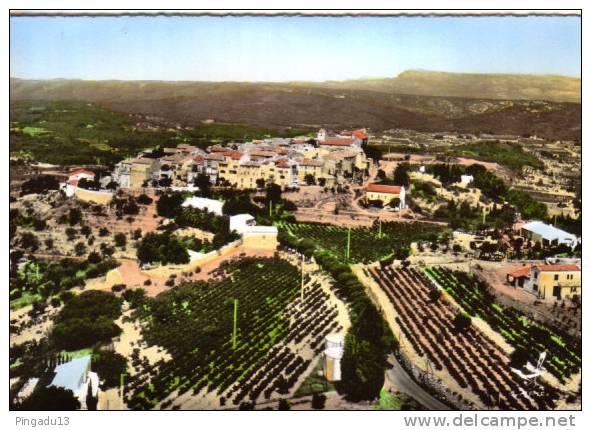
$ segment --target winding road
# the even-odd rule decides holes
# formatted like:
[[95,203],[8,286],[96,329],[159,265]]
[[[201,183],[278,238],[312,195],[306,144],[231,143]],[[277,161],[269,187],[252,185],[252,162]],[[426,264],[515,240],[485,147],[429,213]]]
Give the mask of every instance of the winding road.
[[412,379],[398,361],[394,355],[390,355],[387,360],[393,367],[386,371],[386,377],[395,389],[397,391],[405,393],[411,396],[428,410],[434,411],[445,410],[451,410],[450,407],[439,401],[426,391]]

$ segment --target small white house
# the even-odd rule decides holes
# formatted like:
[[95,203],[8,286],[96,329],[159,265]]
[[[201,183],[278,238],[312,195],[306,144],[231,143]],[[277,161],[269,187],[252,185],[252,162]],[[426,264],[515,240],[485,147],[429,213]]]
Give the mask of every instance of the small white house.
[[249,214],[241,214],[235,215],[230,217],[230,225],[229,227],[231,231],[233,230],[242,235],[248,228],[252,226],[256,226],[256,222],[254,217]]
[[224,214],[222,210],[224,202],[212,199],[205,198],[201,197],[189,197],[182,203],[182,207],[190,207],[214,213],[220,216]]
[[91,357],[87,355],[56,366],[54,370],[55,376],[49,386],[62,388],[73,391],[74,396],[79,400],[82,409],[86,409],[86,398],[88,390],[88,385],[92,383],[93,396],[98,397],[99,382],[98,375],[90,371],[91,363]]
[[466,186],[473,182],[474,180],[473,176],[471,175],[461,175],[460,185],[461,184],[465,186]]
[[521,227],[521,235],[526,238],[539,243],[543,246],[558,245],[563,244],[574,248],[578,243],[577,236],[540,221],[532,221],[525,224]]
[[68,174],[68,179],[70,180],[74,179],[75,180],[86,179],[90,181],[94,181],[95,177],[95,173],[82,168],[79,168],[74,170]]

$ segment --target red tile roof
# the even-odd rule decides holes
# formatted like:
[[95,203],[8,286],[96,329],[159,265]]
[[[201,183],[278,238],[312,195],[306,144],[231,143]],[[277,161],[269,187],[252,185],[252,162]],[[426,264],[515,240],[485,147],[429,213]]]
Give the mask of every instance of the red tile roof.
[[303,166],[314,166],[319,167],[323,166],[323,162],[319,160],[313,159],[304,159],[300,161],[299,164]]
[[508,275],[514,278],[519,278],[529,276],[529,275],[531,271],[531,267],[522,267],[520,268],[508,273]]
[[320,145],[339,146],[351,146],[353,142],[354,141],[350,138],[329,138],[327,139],[319,142]]
[[228,151],[228,148],[222,147],[218,145],[213,145],[208,148],[209,152],[213,153],[218,152],[224,152]]
[[537,265],[533,267],[536,267],[538,270],[543,271],[553,272],[556,271],[579,271],[581,270],[577,265],[573,264],[565,264],[561,265]]
[[391,194],[400,194],[402,188],[401,186],[381,185],[382,184],[369,183],[367,187],[367,191],[370,192],[386,193]]
[[352,132],[352,135],[360,139],[368,139],[368,134],[363,130],[356,130]]
[[225,157],[229,157],[233,159],[234,160],[240,160],[243,155],[243,153],[239,151],[228,151],[223,154]]
[[84,174],[88,175],[95,176],[95,173],[82,168],[77,168],[69,173],[68,176],[72,176],[78,174]]
[[289,168],[289,164],[287,159],[280,159],[275,162],[275,165],[280,168]]

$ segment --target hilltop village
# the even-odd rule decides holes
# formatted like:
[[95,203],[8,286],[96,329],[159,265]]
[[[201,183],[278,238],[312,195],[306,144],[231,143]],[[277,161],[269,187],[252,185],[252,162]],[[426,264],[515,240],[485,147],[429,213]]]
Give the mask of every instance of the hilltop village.
[[[581,400],[581,253],[580,206],[567,178],[543,167],[547,162],[556,168],[578,152],[552,153],[553,142],[529,136],[477,136],[397,130],[375,133],[368,129],[331,130],[327,126],[296,136],[230,140],[202,145],[179,141],[155,145],[110,165],[93,164],[58,166],[15,155],[11,160],[10,239],[10,338],[11,406],[16,409],[42,409],[48,404],[65,409],[501,409],[524,410],[577,409]],[[472,154],[449,154],[455,144],[484,145],[493,137],[493,147],[518,153],[526,164],[488,162],[471,146]],[[534,186],[541,193],[552,184],[564,191],[559,200],[539,200],[527,191]]]

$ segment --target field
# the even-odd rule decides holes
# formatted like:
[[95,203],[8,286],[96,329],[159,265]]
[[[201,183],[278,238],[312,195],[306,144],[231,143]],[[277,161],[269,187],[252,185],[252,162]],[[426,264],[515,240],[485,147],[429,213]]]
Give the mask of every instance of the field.
[[203,148],[215,142],[226,142],[234,140],[260,138],[265,136],[296,135],[298,131],[291,131],[280,133],[276,130],[232,124],[197,124],[191,128],[176,129],[165,126],[149,130],[135,127],[137,119],[127,114],[112,111],[95,104],[79,102],[51,101],[18,101],[10,104],[10,151],[12,155],[25,154],[38,161],[61,165],[86,164],[100,164],[111,165],[146,148],[151,148],[157,145],[168,146],[175,146],[180,143],[187,143]]
[[511,345],[524,350],[530,354],[530,362],[535,363],[542,351],[546,351],[548,355],[544,365],[554,376],[563,381],[581,368],[581,344],[575,340],[565,337],[549,328],[529,321],[517,311],[494,302],[494,297],[487,290],[488,286],[463,272],[453,271],[443,268],[427,268],[426,273],[445,289],[464,310],[473,316],[477,316],[487,322],[494,330],[499,332]]
[[434,154],[432,155],[444,154],[452,156],[464,157],[482,161],[496,163],[509,169],[515,172],[519,172],[525,166],[530,166],[537,169],[543,169],[543,164],[538,158],[531,154],[524,151],[521,146],[517,144],[495,141],[482,141],[473,143],[461,144],[451,146],[447,145],[438,146],[421,144],[420,147],[401,144],[394,144],[390,145],[386,144],[370,145],[370,147],[380,150],[384,155],[390,152],[412,154]]
[[530,166],[539,169],[544,167],[542,162],[534,156],[524,151],[519,145],[494,141],[482,141],[482,142],[460,145],[453,148],[447,151],[450,155],[454,155],[466,157],[484,161],[493,162],[506,167],[514,171],[520,171],[523,166]]
[[[422,240],[434,241],[446,230],[440,225],[419,222],[407,223],[387,222],[382,224],[381,229],[378,223],[371,227],[350,228],[350,254],[348,260],[355,263],[376,261],[393,255],[402,248],[409,247],[412,242]],[[336,255],[343,259],[347,258],[346,254],[348,238],[348,228],[325,224],[301,223],[282,223],[277,226],[288,234],[304,240],[308,240],[321,247],[331,251]]]
[[[324,335],[342,330],[336,319],[338,312],[335,305],[330,304],[328,294],[307,276],[305,302],[299,301],[301,277],[299,269],[280,259],[244,259],[228,268],[225,278],[218,282],[184,284],[145,302],[137,310],[135,316],[144,323],[143,336],[149,345],[165,348],[173,360],[156,362],[154,366],[135,360],[134,366],[141,371],[130,378],[126,387],[127,403],[131,409],[184,408],[184,402],[189,402],[186,407],[201,409],[205,405],[198,402],[211,394],[217,403],[214,407],[237,407],[241,402],[263,400],[291,394],[302,374],[310,368],[313,359],[324,347]],[[238,300],[236,345],[233,345],[233,300]]]
[[499,346],[471,326],[463,330],[456,330],[454,323],[456,312],[450,305],[441,300],[432,300],[428,293],[436,288],[423,273],[414,269],[405,269],[395,270],[388,267],[384,269],[372,268],[368,271],[388,298],[395,311],[397,325],[418,356],[427,360],[439,372],[447,372],[461,389],[471,391],[485,407],[516,410],[551,409],[557,394],[551,387],[540,384],[533,392],[528,388],[525,381],[510,370],[508,358]]

